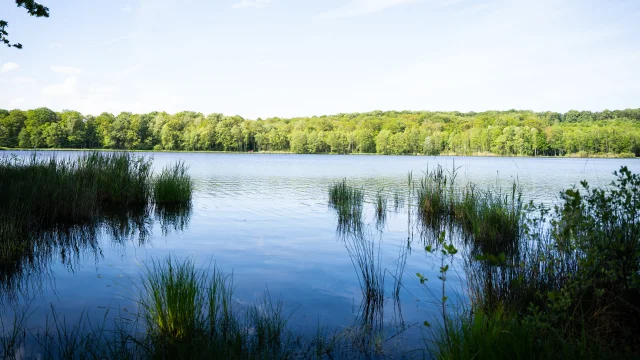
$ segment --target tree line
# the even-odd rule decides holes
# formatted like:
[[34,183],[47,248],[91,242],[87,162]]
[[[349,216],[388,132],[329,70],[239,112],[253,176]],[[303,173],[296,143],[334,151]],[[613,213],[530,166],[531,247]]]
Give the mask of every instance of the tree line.
[[572,110],[566,113],[521,111],[453,112],[402,111],[357,113],[284,119],[276,118],[251,120],[217,113],[206,115],[196,112],[185,111],[174,114],[159,112],[136,114],[125,112],[115,115],[105,112],[98,116],[84,115],[76,111],[55,112],[45,107],[31,110],[0,110],[0,146],[11,148],[74,148],[148,150],[231,151],[277,151],[299,153],[339,153],[418,154],[436,155],[449,154],[465,155],[484,154],[537,156],[596,155],[640,156],[640,109],[633,109],[596,112]]

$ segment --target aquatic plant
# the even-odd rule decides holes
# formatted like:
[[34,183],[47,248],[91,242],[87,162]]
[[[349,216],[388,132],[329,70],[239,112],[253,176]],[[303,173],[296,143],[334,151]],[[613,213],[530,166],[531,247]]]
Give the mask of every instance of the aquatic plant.
[[96,152],[74,159],[38,158],[35,154],[28,159],[4,158],[0,161],[0,200],[4,205],[0,210],[0,217],[9,215],[16,224],[30,227],[47,226],[60,222],[76,222],[90,220],[98,214],[101,207],[109,205],[118,206],[143,205],[147,204],[150,196],[151,165],[150,160],[135,157],[128,153],[100,153]]
[[448,174],[442,167],[438,167],[424,174],[417,191],[418,201],[418,218],[426,226],[437,232],[455,225],[462,229],[479,253],[485,253],[498,254],[502,252],[511,253],[517,250],[518,242],[522,228],[522,223],[526,214],[521,192],[514,181],[510,194],[503,194],[502,189],[494,190],[488,189],[480,191],[473,183],[468,183],[460,189],[455,183],[457,175],[455,169]]
[[164,203],[156,204],[154,208],[155,219],[159,221],[161,230],[164,236],[168,235],[172,231],[182,231],[189,225],[193,210],[191,202],[184,203]]
[[191,201],[193,184],[191,178],[188,174],[188,168],[182,160],[176,163],[166,166],[158,176],[153,179],[153,190],[154,200],[156,204],[177,203],[182,203]]
[[197,269],[192,259],[181,260],[169,257],[162,261],[152,260],[150,265],[146,266],[141,281],[140,293],[138,299],[141,311],[139,315],[145,321],[146,329],[142,342],[149,343],[151,347],[137,350],[143,350],[143,358],[187,358],[207,356],[226,358],[285,358],[292,357],[293,343],[287,326],[289,317],[284,315],[281,302],[273,302],[267,292],[261,301],[242,310],[234,303],[233,296],[234,289],[233,278],[214,266],[208,269]]
[[360,316],[361,327],[370,328],[382,325],[382,311],[384,303],[384,270],[381,263],[381,253],[379,242],[377,247],[371,236],[352,235],[347,238],[345,242],[345,246],[348,252],[359,281],[363,298],[361,307]]
[[[285,315],[281,301],[272,301],[268,292],[255,304],[243,308],[233,300],[234,286],[232,276],[226,274],[214,266],[206,270],[197,268],[191,259],[167,258],[163,260],[153,260],[144,267],[137,292],[132,300],[138,303],[138,312],[129,312],[124,316],[120,313],[111,323],[108,309],[100,321],[92,321],[88,313],[83,311],[78,321],[70,323],[52,307],[43,327],[26,329],[26,321],[31,313],[28,306],[17,306],[14,310],[14,322],[5,324],[0,317],[0,357],[9,359],[16,358],[86,359],[124,358],[139,359],[183,359],[204,358],[263,359],[312,358],[311,344],[303,343],[291,334],[288,327],[289,316]],[[314,339],[313,347],[330,356],[331,348],[322,338]]]
[[182,339],[196,336],[196,331],[204,326],[204,315],[202,311],[204,307],[204,297],[201,289],[204,289],[206,278],[204,272],[195,268],[192,260],[180,262],[169,257],[165,262],[153,262],[145,268],[145,273],[142,278],[142,286],[144,291],[140,298],[140,304],[144,310],[148,328],[155,333],[169,341]]
[[377,191],[375,199],[376,226],[379,230],[383,229],[386,223],[387,217],[387,198],[383,188]]
[[419,218],[423,224],[437,229],[442,223],[448,219],[453,209],[455,199],[453,196],[453,179],[448,178],[443,167],[439,166],[434,169],[426,171],[420,181],[420,185],[417,189],[418,210]]
[[338,233],[342,234],[353,233],[361,233],[363,224],[363,215],[364,193],[363,189],[354,187],[347,184],[346,179],[329,186],[329,206],[335,210],[338,216]]
[[461,199],[454,204],[454,218],[471,238],[475,247],[479,249],[479,253],[499,254],[503,252],[510,254],[516,252],[523,227],[523,222],[526,215],[521,193],[514,182],[510,194],[502,194],[501,190],[494,191],[490,190],[480,191],[471,183],[462,192]]

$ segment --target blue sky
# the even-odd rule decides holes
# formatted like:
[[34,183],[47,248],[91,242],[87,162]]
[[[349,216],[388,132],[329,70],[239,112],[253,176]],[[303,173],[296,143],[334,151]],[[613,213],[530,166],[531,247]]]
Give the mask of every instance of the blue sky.
[[251,118],[277,116],[286,117],[380,110],[444,110],[477,111],[492,109],[522,109],[564,111],[571,109],[595,110],[640,107],[640,0],[545,0],[531,1],[509,0],[111,0],[40,0],[50,8],[50,19],[31,18],[11,0],[1,0],[0,17],[9,22],[9,39],[24,44],[24,50],[0,48],[0,108],[33,108],[45,105],[55,110],[72,109],[91,114],[126,111],[138,112],[191,110],[206,113],[219,112]]

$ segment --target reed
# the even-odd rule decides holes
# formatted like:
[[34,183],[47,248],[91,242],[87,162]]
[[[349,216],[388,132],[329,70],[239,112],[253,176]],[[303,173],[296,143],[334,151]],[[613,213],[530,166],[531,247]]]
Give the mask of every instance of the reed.
[[388,202],[386,194],[383,188],[376,192],[375,203],[376,225],[378,230],[382,231],[386,223],[387,219],[387,206]]
[[79,222],[93,219],[99,212],[100,208],[107,205],[124,206],[147,204],[150,198],[151,180],[151,162],[142,158],[138,158],[128,153],[101,153],[95,152],[75,159],[39,158],[35,155],[27,159],[7,158],[0,159],[0,199],[4,206],[0,210],[0,217],[9,216],[16,226],[27,226],[31,228],[50,225],[61,222]]
[[515,182],[512,187],[510,193],[504,194],[501,189],[495,190],[488,189],[480,191],[472,182],[461,188],[456,185],[456,172],[447,173],[442,167],[438,167],[424,174],[417,191],[418,199],[418,212],[419,220],[426,226],[434,230],[439,231],[454,225],[459,226],[470,240],[479,253],[487,253],[497,255],[503,252],[510,253],[516,252],[522,229],[522,223],[526,214],[521,192]]
[[201,289],[206,285],[206,277],[204,272],[195,268],[191,259],[181,262],[168,257],[166,262],[160,262],[154,261],[144,269],[144,275],[142,279],[143,292],[140,297],[140,304],[144,310],[148,330],[169,342],[196,336],[199,329],[203,327],[205,317],[202,311],[204,307],[204,298]]
[[233,297],[234,287],[232,277],[225,274],[214,266],[212,270],[197,269],[192,259],[182,260],[168,258],[164,261],[152,261],[144,272],[139,300],[141,316],[145,321],[146,329],[145,340],[151,344],[150,351],[142,358],[200,358],[204,356],[218,358],[283,358],[292,357],[292,339],[287,327],[289,317],[284,314],[281,302],[273,302],[267,292],[261,301],[243,311],[234,304]]
[[[0,237],[0,285],[6,292],[15,287],[17,277],[24,272],[41,268],[60,250],[62,262],[69,262],[81,249],[97,249],[97,234],[103,230],[111,233],[114,242],[119,242],[136,237],[141,244],[145,242],[149,232],[149,220],[152,202],[153,179],[151,172],[151,160],[124,152],[109,153],[93,152],[74,158],[39,157],[35,154],[27,158],[7,157],[0,158]],[[191,208],[183,203],[167,204],[158,204],[157,210],[163,231],[173,226],[177,229],[185,227]],[[188,177],[184,164],[180,163],[173,167],[184,183]],[[179,207],[180,212],[169,211],[166,207]]]
[[35,154],[25,159],[4,157],[0,159],[0,201],[3,205],[0,209],[0,233],[24,234],[29,229],[50,227],[60,223],[78,223],[94,221],[106,209],[150,206],[152,192],[157,203],[184,202],[191,198],[192,187],[186,166],[182,162],[166,167],[156,179],[151,178],[151,160],[124,152],[110,153],[94,152],[81,156],[77,159],[39,158]]
[[156,204],[179,203],[189,202],[191,199],[193,188],[193,183],[191,178],[188,174],[188,168],[182,160],[176,163],[166,166],[158,176],[153,180],[153,190],[154,200]]
[[445,172],[444,168],[439,166],[434,169],[426,172],[421,179],[417,192],[419,218],[423,224],[436,229],[449,219],[455,203],[453,189],[453,180]]
[[368,236],[352,235],[346,239],[345,245],[357,274],[361,289],[362,295],[362,301],[358,321],[360,324],[359,328],[371,331],[373,328],[381,328],[382,324],[382,312],[384,305],[384,270],[381,263],[381,251],[379,242],[377,248],[375,242]]
[[518,250],[518,245],[526,214],[521,192],[514,183],[509,194],[503,194],[501,190],[493,191],[489,190],[479,191],[471,184],[464,189],[460,198],[454,205],[454,218],[461,226],[464,231],[472,237],[474,245],[480,253],[497,255],[501,253],[512,254]]
[[363,215],[364,193],[363,189],[354,187],[347,184],[346,179],[333,184],[329,188],[329,206],[335,210],[338,216],[338,232],[342,234],[353,233],[361,233],[363,224]]

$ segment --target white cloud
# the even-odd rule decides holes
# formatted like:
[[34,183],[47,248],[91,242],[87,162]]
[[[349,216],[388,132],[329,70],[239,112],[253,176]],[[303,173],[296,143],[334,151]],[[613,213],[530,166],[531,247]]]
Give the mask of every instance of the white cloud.
[[19,108],[23,103],[24,105],[25,100],[24,98],[17,98],[9,101],[9,107],[12,108]]
[[63,47],[63,45],[62,44],[58,42],[54,42],[49,45],[50,48],[55,49],[59,49]]
[[263,8],[269,5],[271,1],[272,0],[241,0],[241,1],[233,5],[233,8]]
[[54,84],[44,87],[42,91],[44,95],[61,96],[67,96],[76,94],[77,90],[77,82],[76,77],[73,76],[66,78],[64,82],[60,84]]
[[127,12],[128,13],[132,11],[132,9],[130,5],[128,4],[126,4],[122,9],[123,12]]
[[18,69],[20,66],[20,65],[14,62],[7,62],[2,65],[2,72],[7,72]]
[[396,6],[416,2],[419,0],[349,0],[346,4],[336,9],[322,13],[319,17],[329,19],[345,18],[368,14],[377,12]]
[[57,66],[55,65],[50,67],[50,69],[57,73],[62,74],[76,74],[81,73],[81,69],[71,66]]
[[34,78],[30,77],[17,77],[13,79],[16,84],[32,84],[36,82],[36,81]]

